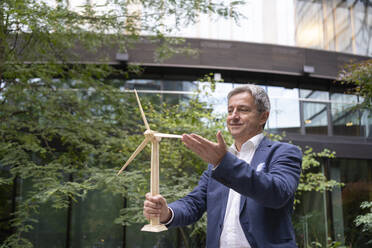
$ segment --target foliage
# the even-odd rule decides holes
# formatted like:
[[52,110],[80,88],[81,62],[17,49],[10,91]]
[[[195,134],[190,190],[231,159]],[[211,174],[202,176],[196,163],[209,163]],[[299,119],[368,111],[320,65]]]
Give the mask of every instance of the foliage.
[[[329,239],[327,244],[326,247],[329,248],[346,248],[346,246],[342,245],[342,243],[338,241],[333,241]],[[312,242],[311,244],[311,248],[314,247],[319,247],[319,248],[323,247],[321,243],[317,242]]]
[[296,193],[295,204],[299,204],[300,202],[299,198],[303,192],[308,192],[312,191],[319,192],[323,192],[332,190],[335,186],[342,186],[342,183],[338,182],[334,180],[328,180],[326,176],[320,169],[322,159],[330,159],[335,158],[335,152],[331,152],[330,150],[326,149],[320,152],[314,152],[311,147],[306,147],[303,153],[302,172],[297,192]]
[[[363,210],[368,211],[368,212],[362,215],[357,216],[354,222],[357,227],[361,227],[363,232],[369,233],[372,234],[372,202],[370,201],[366,201],[361,203],[360,208]],[[366,243],[371,244],[372,244],[372,239],[371,239]]]
[[356,63],[351,63],[346,65],[343,70],[339,74],[338,80],[342,82],[340,83],[352,85],[352,93],[361,96],[363,100],[357,107],[368,110],[372,110],[372,60],[371,59]]
[[[169,58],[172,53],[192,52],[179,44],[184,40],[166,36],[175,30],[196,22],[200,14],[208,14],[216,18],[225,18],[229,17],[237,20],[241,15],[236,8],[241,5],[243,1],[233,1],[227,6],[220,2],[200,0],[196,1],[144,0],[133,1],[115,0],[106,0],[93,3],[87,0],[87,4],[70,8],[73,2],[68,0],[56,0],[54,5],[53,1],[41,0],[1,0],[0,7],[0,77],[11,77],[21,69],[23,75],[34,77],[32,68],[37,64],[29,63],[28,69],[21,63],[25,61],[50,62],[60,63],[56,65],[44,65],[36,71],[39,77],[43,69],[45,74],[43,78],[53,72],[60,76],[61,69],[66,69],[65,62],[82,61],[76,54],[83,49],[98,62],[106,59],[107,54],[101,49],[103,46],[117,48],[118,51],[124,51],[128,48],[143,35],[150,35],[149,42],[161,43],[154,56],[159,59]],[[60,69],[54,72],[54,68]]]
[[[336,187],[343,186],[343,183],[327,178],[321,165],[325,165],[329,159],[333,159],[335,156],[335,152],[331,152],[327,148],[320,152],[314,152],[311,147],[304,147],[303,152],[302,171],[297,191],[296,191],[294,203],[296,211],[292,218],[297,237],[297,242],[311,242],[311,246],[307,245],[310,247],[323,247],[327,241],[324,238],[325,227],[320,223],[324,223],[324,212],[316,209],[310,211],[307,208],[307,204],[313,205],[307,201],[303,206],[301,200],[310,197],[310,202],[317,201],[312,197],[318,197],[327,191],[331,191]],[[329,241],[326,247],[339,247],[337,242],[333,242]],[[305,194],[305,198],[301,197]]]
[[[110,178],[117,187],[122,186],[126,179],[115,178],[113,168],[117,167],[124,158],[118,151],[127,132],[124,128],[129,128],[134,123],[123,123],[123,118],[127,117],[122,108],[128,103],[117,101],[124,98],[113,94],[102,96],[96,92],[108,89],[102,84],[67,83],[57,82],[52,85],[41,81],[10,83],[3,95],[4,101],[0,106],[2,122],[0,133],[0,164],[3,169],[11,171],[10,179],[17,178],[24,181],[29,181],[33,187],[22,193],[22,200],[13,214],[12,225],[17,231],[7,240],[14,248],[16,243],[21,241],[21,233],[29,231],[30,226],[29,222],[42,203],[47,203],[56,208],[66,208],[70,202],[86,196],[87,192],[106,184]],[[91,88],[96,90],[95,94],[81,91],[81,87]],[[108,110],[108,106],[116,106],[115,112]],[[115,189],[117,193],[123,190]]]

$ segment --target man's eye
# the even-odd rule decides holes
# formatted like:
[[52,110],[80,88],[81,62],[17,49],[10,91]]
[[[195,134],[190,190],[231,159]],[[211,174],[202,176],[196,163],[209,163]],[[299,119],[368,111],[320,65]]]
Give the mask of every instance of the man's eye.
[[243,109],[239,109],[238,111],[243,112],[249,112],[249,109],[245,108],[241,108]]

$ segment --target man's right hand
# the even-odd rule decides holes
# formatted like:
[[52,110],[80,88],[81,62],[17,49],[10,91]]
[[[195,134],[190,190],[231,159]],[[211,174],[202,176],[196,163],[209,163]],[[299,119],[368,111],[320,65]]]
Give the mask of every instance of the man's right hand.
[[159,195],[153,196],[149,193],[146,194],[146,199],[144,202],[144,207],[143,214],[148,220],[153,217],[160,217],[160,222],[162,223],[166,223],[171,219],[172,215],[170,210],[168,207],[166,200],[163,196]]

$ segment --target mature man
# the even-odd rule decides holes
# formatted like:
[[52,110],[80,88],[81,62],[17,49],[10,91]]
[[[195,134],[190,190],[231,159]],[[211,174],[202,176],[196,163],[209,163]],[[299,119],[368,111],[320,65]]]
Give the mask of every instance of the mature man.
[[297,147],[286,143],[274,142],[264,137],[263,130],[269,115],[270,107],[269,98],[263,89],[254,85],[247,85],[233,89],[228,95],[228,106],[227,127],[234,140],[234,144],[228,149],[220,132],[217,133],[217,144],[195,134],[184,134],[182,139],[185,145],[209,164],[207,169],[202,175],[198,185],[193,191],[183,198],[167,205],[166,201],[161,195],[153,196],[146,194],[146,199],[144,203],[144,216],[148,218],[155,216],[160,216],[160,221],[170,227],[191,224],[195,222],[207,211],[207,247],[245,247],[282,248],[296,247],[295,236],[291,221],[291,216],[293,209],[294,194],[297,188],[301,171],[302,154]]

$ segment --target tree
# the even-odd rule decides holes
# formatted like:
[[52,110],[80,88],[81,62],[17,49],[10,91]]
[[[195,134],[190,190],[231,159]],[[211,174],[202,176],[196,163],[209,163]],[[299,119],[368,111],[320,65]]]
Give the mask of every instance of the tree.
[[[361,102],[353,108],[363,110],[371,116],[372,112],[372,59],[367,60],[356,63],[350,63],[344,66],[344,68],[339,74],[339,80],[342,84],[346,84],[351,88],[350,92],[357,95],[361,97]],[[361,231],[366,233],[366,236],[370,234],[372,230],[371,228],[372,224],[371,211],[372,201],[366,201],[361,203],[360,208],[362,210],[370,210],[370,213],[363,214],[356,216],[354,222],[357,227],[361,227]],[[372,244],[372,240],[368,240],[367,245]]]
[[[140,127],[141,120],[132,117],[138,115],[135,100],[121,90],[123,83],[107,80],[112,77],[126,78],[133,67],[129,67],[127,72],[108,65],[103,47],[115,47],[119,51],[124,51],[138,40],[142,34],[147,34],[149,42],[157,42],[159,47],[155,55],[158,60],[168,58],[172,53],[189,52],[187,47],[180,46],[183,40],[166,36],[172,31],[196,21],[200,13],[208,13],[217,17],[230,17],[237,18],[239,14],[235,8],[242,2],[234,1],[229,6],[205,0],[195,1],[141,0],[137,1],[106,0],[101,4],[92,4],[88,0],[86,5],[72,9],[68,0],[45,1],[41,0],[1,0],[0,5],[0,164],[1,171],[0,187],[8,188],[20,181],[30,183],[31,188],[22,194],[22,201],[17,201],[16,207],[12,209],[9,217],[11,228],[10,233],[4,238],[2,247],[32,247],[32,243],[23,236],[33,228],[33,223],[38,220],[33,217],[40,209],[40,205],[47,204],[57,209],[68,208],[71,204],[94,190],[99,189],[128,198],[139,188],[141,196],[148,187],[146,160],[138,158],[144,164],[128,171],[125,177],[114,177],[117,170],[131,153],[129,149],[138,145],[139,136],[143,131]],[[95,64],[83,63],[82,53],[94,56]],[[164,17],[171,18],[174,22],[164,22]],[[194,123],[204,123],[193,116]],[[173,168],[179,165],[173,162],[168,164]],[[191,185],[184,182],[180,185]],[[124,214],[131,210],[129,207]]]
[[338,80],[343,84],[348,84],[348,86],[352,88],[351,93],[358,95],[362,98],[362,102],[355,107],[358,108],[363,109],[368,111],[372,110],[372,59],[356,63],[352,63],[345,65],[343,70],[339,73]]
[[[354,222],[357,227],[361,227],[363,232],[367,233],[365,234],[371,234],[372,232],[372,201],[364,201],[366,202],[362,202],[360,206],[361,209],[366,210],[366,213],[357,216]],[[372,245],[372,239],[370,238],[366,244],[370,245],[371,243]],[[370,235],[368,236],[371,237]]]

